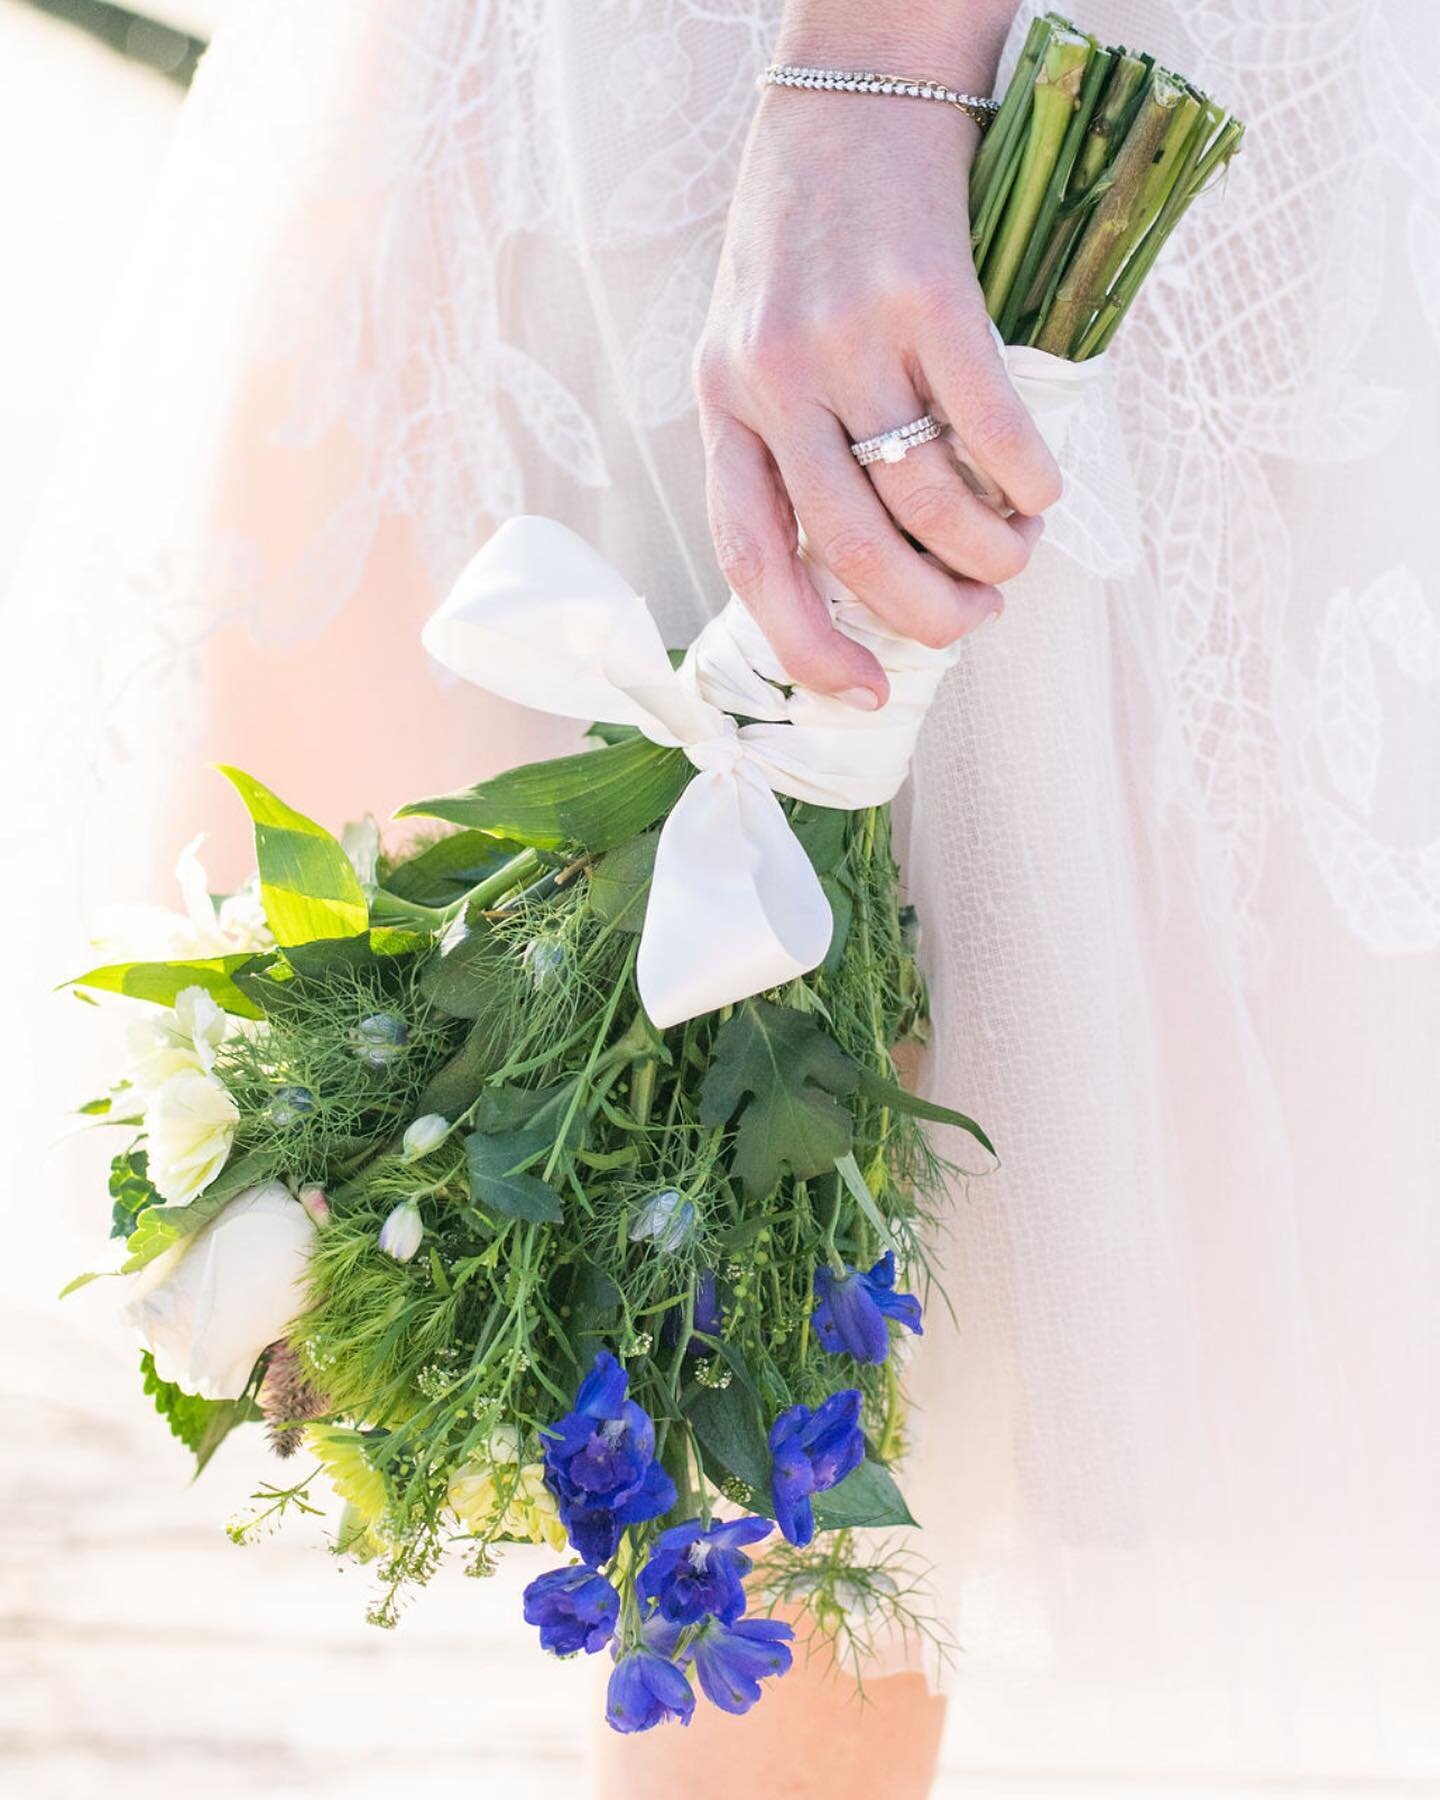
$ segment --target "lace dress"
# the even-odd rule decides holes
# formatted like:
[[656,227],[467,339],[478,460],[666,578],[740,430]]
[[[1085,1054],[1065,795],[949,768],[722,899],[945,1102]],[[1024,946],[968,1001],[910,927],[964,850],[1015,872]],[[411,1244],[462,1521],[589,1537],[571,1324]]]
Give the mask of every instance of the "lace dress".
[[[1440,566],[1434,528],[1440,293],[1440,16],[1417,0],[1089,0],[1085,25],[1170,60],[1248,118],[1246,152],[1174,244],[1117,345],[1108,393],[1082,422],[1049,534],[997,627],[975,637],[936,710],[915,773],[908,856],[940,1031],[924,1080],[987,1123],[1005,1166],[957,1192],[945,1254],[958,1323],[933,1319],[914,1370],[922,1402],[912,1491],[959,1643],[949,1755],[960,1766],[1184,1782],[1439,1777],[1440,1434],[1435,1420],[1440,900]],[[418,650],[417,625],[492,524],[519,509],[554,514],[603,547],[683,642],[725,597],[709,556],[688,364],[779,0],[252,0],[234,10],[202,67],[154,218],[98,362],[83,428],[11,609],[8,719],[32,743],[14,810],[21,881],[65,872],[67,905],[143,892],[223,799],[184,771],[235,760],[331,822],[570,744],[569,730],[436,685]],[[239,822],[214,872],[238,872]]]

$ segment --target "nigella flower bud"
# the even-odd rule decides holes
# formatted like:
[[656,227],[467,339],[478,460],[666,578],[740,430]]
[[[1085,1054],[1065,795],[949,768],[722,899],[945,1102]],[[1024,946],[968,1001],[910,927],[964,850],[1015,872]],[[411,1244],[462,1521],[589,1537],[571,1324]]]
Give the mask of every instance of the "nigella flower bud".
[[327,1223],[331,1215],[328,1198],[321,1188],[314,1186],[301,1190],[297,1197],[299,1203],[317,1226]]
[[382,1226],[379,1235],[379,1248],[398,1263],[409,1263],[418,1253],[424,1234],[423,1220],[418,1204],[413,1200],[406,1200],[398,1204],[391,1212]]
[[657,1249],[667,1253],[673,1253],[683,1247],[693,1237],[696,1221],[696,1208],[691,1200],[682,1198],[677,1190],[667,1189],[649,1196],[641,1205],[630,1227],[629,1237],[632,1242],[653,1238]]
[[314,1111],[314,1096],[309,1088],[295,1084],[288,1084],[278,1087],[266,1103],[265,1112],[272,1123],[283,1129],[293,1126]]
[[428,1154],[442,1143],[450,1131],[449,1121],[442,1114],[430,1113],[415,1119],[405,1131],[403,1139],[403,1156],[405,1161],[416,1161]]
[[400,1054],[408,1038],[408,1029],[404,1021],[393,1014],[379,1013],[363,1019],[351,1034],[351,1042],[357,1056],[371,1067],[383,1068]]
[[522,961],[529,973],[532,984],[537,991],[543,990],[564,972],[568,958],[563,945],[555,940],[536,937],[527,945],[522,955]]

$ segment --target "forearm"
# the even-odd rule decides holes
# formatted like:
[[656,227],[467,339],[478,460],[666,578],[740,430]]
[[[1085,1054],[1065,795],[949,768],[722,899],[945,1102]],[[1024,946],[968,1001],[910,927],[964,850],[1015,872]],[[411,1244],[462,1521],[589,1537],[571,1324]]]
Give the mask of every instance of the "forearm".
[[968,91],[989,93],[1007,32],[1018,8],[1018,0],[787,0],[776,52],[777,60],[808,65],[860,68],[938,79]]

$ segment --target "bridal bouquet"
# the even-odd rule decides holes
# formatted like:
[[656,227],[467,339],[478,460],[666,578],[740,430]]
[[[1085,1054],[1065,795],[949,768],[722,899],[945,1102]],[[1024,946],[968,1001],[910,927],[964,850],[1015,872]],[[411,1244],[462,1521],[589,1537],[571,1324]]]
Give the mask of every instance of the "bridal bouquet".
[[[592,722],[593,748],[404,809],[428,826],[391,851],[368,824],[337,839],[246,774],[226,769],[254,824],[257,876],[247,892],[216,903],[188,864],[189,917],[169,960],[108,963],[80,985],[149,1003],[132,1021],[130,1076],[90,1109],[125,1129],[109,1182],[147,1395],[202,1468],[231,1430],[260,1420],[301,1478],[264,1486],[236,1538],[314,1504],[322,1477],[345,1503],[335,1549],[374,1565],[377,1624],[455,1548],[481,1576],[508,1542],[545,1545],[554,1565],[526,1588],[523,1613],[552,1653],[611,1652],[608,1719],[621,1732],[692,1716],[695,1685],[721,1709],[743,1713],[791,1663],[792,1618],[803,1617],[854,1653],[881,1627],[925,1628],[905,1554],[864,1532],[913,1524],[895,1477],[907,1434],[900,1364],[930,1305],[924,1234],[947,1180],[926,1124],[946,1123],[992,1154],[979,1124],[910,1093],[897,1077],[896,1050],[926,1035],[926,994],[891,852],[887,804],[903,782],[917,727],[953,654],[904,643],[832,584],[837,620],[877,654],[894,696],[876,715],[797,689],[734,602],[676,664],[642,601],[587,545],[548,520],[519,519],[494,534],[425,631],[426,648],[444,666],[511,699]],[[1240,128],[1176,77],[1048,18],[1037,24],[974,172],[976,254],[992,310],[1053,433],[1064,409],[1045,405],[1045,378],[1103,350],[1176,218],[1237,144]]]

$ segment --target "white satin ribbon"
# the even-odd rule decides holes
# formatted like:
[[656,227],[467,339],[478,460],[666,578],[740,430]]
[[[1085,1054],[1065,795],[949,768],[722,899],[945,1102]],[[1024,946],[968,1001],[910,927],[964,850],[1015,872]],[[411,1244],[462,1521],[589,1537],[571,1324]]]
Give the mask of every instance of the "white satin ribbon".
[[[702,633],[674,671],[646,605],[606,560],[566,527],[545,518],[518,517],[499,527],[423,630],[424,648],[445,668],[504,698],[553,714],[636,727],[656,744],[682,748],[697,771],[662,826],[637,965],[639,991],[652,1022],[663,1029],[788,981],[817,967],[829,949],[834,922],[822,886],[775,796],[781,794],[825,807],[854,810],[889,802],[906,778],[920,724],[959,646],[935,651],[898,637],[816,564],[814,574],[839,627],[873,653],[889,680],[891,699],[871,714],[791,684],[758,627],[735,597]],[[1099,374],[1100,361],[1077,366],[1029,349],[1005,352],[1016,386],[1057,455],[1079,398]]]

